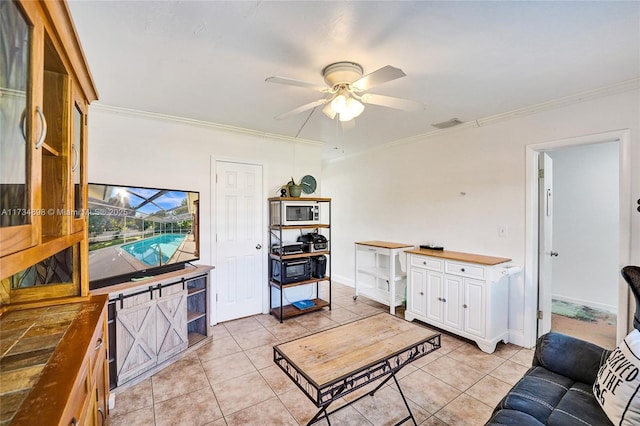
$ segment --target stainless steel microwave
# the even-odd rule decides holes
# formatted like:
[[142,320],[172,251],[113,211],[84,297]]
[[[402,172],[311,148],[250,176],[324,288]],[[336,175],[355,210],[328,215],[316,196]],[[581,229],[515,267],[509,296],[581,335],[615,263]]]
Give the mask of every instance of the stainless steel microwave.
[[320,207],[317,202],[300,200],[292,201],[287,200],[278,202],[271,203],[271,225],[293,226],[298,225],[313,225],[320,224]]

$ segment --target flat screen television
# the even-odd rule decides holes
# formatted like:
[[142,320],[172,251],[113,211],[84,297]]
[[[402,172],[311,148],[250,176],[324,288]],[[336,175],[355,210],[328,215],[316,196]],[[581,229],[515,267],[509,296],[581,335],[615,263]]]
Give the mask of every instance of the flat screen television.
[[199,192],[95,183],[89,183],[88,188],[88,216],[89,272],[90,289],[95,289],[135,279],[142,279],[146,277],[184,268],[186,263],[199,259]]

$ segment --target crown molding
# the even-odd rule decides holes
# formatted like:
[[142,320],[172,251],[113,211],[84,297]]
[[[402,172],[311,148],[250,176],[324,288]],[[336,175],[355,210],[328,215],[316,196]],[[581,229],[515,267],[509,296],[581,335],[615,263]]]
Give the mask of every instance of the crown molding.
[[270,133],[211,122],[181,117],[165,114],[150,112],[120,107],[97,103],[92,103],[89,110],[102,111],[111,113],[162,121],[166,121],[195,126],[209,128],[226,132],[278,140],[288,142],[299,143],[317,146],[323,146],[324,142],[298,138]]
[[461,130],[480,127],[549,110],[576,104],[595,99],[635,90],[640,89],[640,78],[635,78],[629,80],[572,95],[567,96],[521,108],[475,120],[469,121],[453,127],[445,129],[439,129],[432,131],[385,143],[365,151],[361,151],[327,160],[323,163],[332,163],[391,148],[397,146],[409,144],[422,141],[426,139]]

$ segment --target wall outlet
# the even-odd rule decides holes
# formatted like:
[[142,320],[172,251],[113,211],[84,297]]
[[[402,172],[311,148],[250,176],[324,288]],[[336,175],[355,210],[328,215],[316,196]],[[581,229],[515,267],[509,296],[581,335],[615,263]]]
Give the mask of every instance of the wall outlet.
[[508,235],[508,229],[507,225],[499,225],[498,228],[498,233],[499,237],[504,238],[506,238]]

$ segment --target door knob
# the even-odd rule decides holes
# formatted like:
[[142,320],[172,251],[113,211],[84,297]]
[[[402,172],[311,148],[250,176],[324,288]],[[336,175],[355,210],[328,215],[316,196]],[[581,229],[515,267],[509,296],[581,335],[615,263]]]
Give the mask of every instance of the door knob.
[[262,245],[258,243],[255,248],[258,250],[260,250],[262,247]]
[[557,252],[551,251],[550,254],[550,256],[555,257],[556,257],[560,254]]

